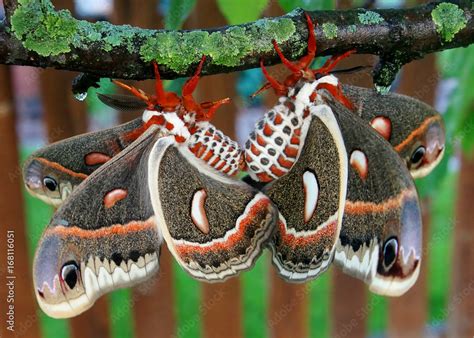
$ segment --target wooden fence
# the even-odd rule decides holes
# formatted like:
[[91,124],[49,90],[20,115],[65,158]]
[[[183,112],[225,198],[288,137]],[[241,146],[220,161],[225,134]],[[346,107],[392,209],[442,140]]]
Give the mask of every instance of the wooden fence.
[[[170,254],[163,248],[160,274],[154,279],[130,291],[101,298],[92,309],[73,319],[58,321],[46,318],[37,307],[34,297],[31,275],[31,253],[34,247],[31,231],[42,232],[26,224],[19,155],[20,150],[18,139],[15,108],[25,98],[21,91],[13,92],[15,80],[13,68],[1,66],[0,71],[0,269],[1,337],[60,337],[64,334],[74,338],[91,337],[187,337],[200,336],[205,338],[224,337],[367,337],[375,328],[389,337],[421,337],[429,335],[439,337],[472,337],[474,333],[474,220],[471,208],[474,197],[474,160],[463,156],[460,172],[455,217],[446,227],[446,236],[433,237],[430,225],[434,220],[431,209],[438,195],[423,200],[425,246],[421,276],[414,288],[402,297],[388,300],[370,295],[365,285],[331,268],[321,282],[296,285],[287,283],[277,278],[266,255],[262,257],[258,270],[221,284],[190,283],[173,262]],[[74,100],[69,89],[74,74],[49,70],[36,72],[31,70],[29,85],[40,88],[45,128],[51,142],[87,131],[87,113],[85,104]],[[433,105],[438,78],[433,55],[406,66],[403,71],[399,91]],[[111,20],[115,23],[127,23],[156,29],[161,20],[156,14],[156,1],[148,0],[138,2],[116,0]],[[6,232],[13,229],[15,236],[15,332],[8,329],[5,307],[8,291],[4,286],[6,279]],[[198,99],[207,100],[229,96],[235,97],[236,73],[205,77],[199,85]],[[198,0],[197,10],[185,24],[189,27],[207,27],[224,25],[225,21],[219,14],[214,0]],[[445,264],[446,295],[441,307],[432,308],[441,302],[433,301],[429,269]],[[226,105],[217,115],[215,124],[227,134],[235,137],[234,122],[238,109],[238,104]],[[452,238],[454,242],[451,257],[432,257],[432,250]],[[369,86],[371,76],[358,74],[344,77],[343,82]],[[372,61],[371,57],[355,56],[346,65]],[[55,1],[56,7],[73,9],[72,0]],[[259,301],[247,298],[247,290],[261,290]],[[279,10],[273,2],[267,14],[278,15]],[[375,316],[382,322],[373,323]],[[121,116],[122,122],[131,116]],[[376,315],[376,311],[383,311],[384,315]],[[420,79],[426,79],[420,86]],[[197,301],[198,307],[192,307]]]

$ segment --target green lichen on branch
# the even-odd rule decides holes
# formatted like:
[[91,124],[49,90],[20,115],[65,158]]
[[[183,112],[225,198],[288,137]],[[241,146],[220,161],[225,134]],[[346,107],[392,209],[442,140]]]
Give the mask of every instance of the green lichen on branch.
[[102,22],[92,23],[73,18],[70,12],[66,10],[55,11],[54,7],[49,0],[19,0],[17,8],[11,16],[11,24],[12,30],[18,40],[22,42],[23,46],[27,49],[35,52],[42,56],[54,56],[62,54],[69,53],[73,47],[79,48],[83,48],[93,43],[98,44],[103,51],[108,52],[112,50],[112,48],[120,46],[126,46],[129,51],[133,51],[133,39],[137,31],[143,31],[129,26],[115,26],[107,22]]
[[323,23],[322,26],[323,32],[325,36],[329,39],[333,39],[337,37],[338,29],[337,25],[336,25],[333,23]]
[[359,22],[365,25],[377,24],[381,23],[385,20],[384,19],[379,13],[371,11],[367,11],[363,13],[359,13],[358,16]]
[[[163,80],[192,75],[202,55],[208,56],[202,70],[203,75],[223,73],[258,67],[263,59],[268,66],[281,62],[271,43],[273,38],[278,42],[284,55],[291,60],[296,60],[306,54],[308,33],[304,10],[298,10],[277,18],[265,19],[246,24],[212,29],[198,29],[190,31],[149,30],[125,25],[120,26],[105,22],[92,23],[75,19],[68,11],[56,11],[50,0],[16,0],[14,5],[6,5],[6,20],[0,24],[0,63],[48,67],[84,72],[97,77],[109,77],[140,80],[153,77],[153,70],[149,61],[157,60]],[[355,48],[359,53],[380,55],[386,65],[373,75],[379,85],[388,86],[399,68],[411,60],[420,58],[424,55],[449,48],[464,47],[474,42],[474,9],[465,8],[463,13],[457,6],[450,4],[431,3],[408,9],[379,9],[368,11],[359,9],[339,11],[312,11],[306,12],[317,24],[315,28],[318,44],[317,55],[336,55]]]
[[253,53],[271,52],[273,48],[271,40],[275,39],[278,43],[285,43],[295,34],[296,28],[293,20],[286,18],[277,20],[269,19],[258,20],[251,25],[235,26],[223,31],[210,32],[197,30],[192,32],[178,31],[158,31],[146,30],[125,25],[117,26],[107,22],[101,22],[93,23],[73,18],[68,10],[56,11],[49,0],[19,0],[17,8],[11,16],[12,29],[16,37],[26,49],[33,51],[42,56],[55,56],[71,52],[73,48],[86,48],[92,44],[105,52],[109,52],[118,47],[125,48],[131,54],[135,49],[137,44],[140,45],[140,57],[145,62],[155,61],[173,71],[178,72],[186,71],[191,65],[199,61],[203,54],[212,58],[212,62],[217,65],[231,67],[239,65],[244,57]]
[[464,11],[455,4],[449,3],[440,3],[431,13],[431,15],[436,27],[436,31],[440,34],[444,41],[448,42],[452,41],[455,35],[467,25],[467,19],[464,14]]
[[77,24],[68,11],[55,11],[52,5],[49,1],[19,0],[17,8],[11,17],[11,21],[12,29],[15,35],[23,44],[25,48],[32,50],[43,56],[56,55],[70,51],[70,46],[73,42],[77,29]]
[[355,33],[357,30],[357,26],[355,25],[349,25],[347,28],[348,32],[353,33]]
[[268,19],[262,19],[249,26],[234,26],[223,32],[214,32],[210,33],[206,31],[176,32],[158,33],[146,39],[140,50],[141,57],[145,62],[154,61],[166,65],[174,71],[181,72],[187,69],[191,63],[198,62],[202,55],[210,56],[214,64],[231,67],[239,64],[244,57],[250,53],[258,53],[271,51],[273,46],[270,40],[274,39],[279,43],[287,42],[297,30],[291,19],[272,20]]

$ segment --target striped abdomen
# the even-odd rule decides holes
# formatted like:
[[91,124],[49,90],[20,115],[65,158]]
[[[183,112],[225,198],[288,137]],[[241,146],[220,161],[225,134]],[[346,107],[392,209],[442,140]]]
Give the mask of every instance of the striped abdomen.
[[209,165],[219,171],[231,176],[238,172],[242,156],[242,151],[238,143],[231,139],[211,124],[206,123],[206,125],[195,132],[191,137],[189,141],[189,148],[195,156],[205,161]]
[[253,179],[262,182],[270,182],[286,174],[292,167],[298,156],[301,143],[300,137],[304,119],[309,113],[299,113],[295,111],[295,106],[291,99],[281,98],[280,103],[271,110],[265,114],[263,118],[257,122],[255,130],[251,134],[245,146],[245,158],[248,172]]

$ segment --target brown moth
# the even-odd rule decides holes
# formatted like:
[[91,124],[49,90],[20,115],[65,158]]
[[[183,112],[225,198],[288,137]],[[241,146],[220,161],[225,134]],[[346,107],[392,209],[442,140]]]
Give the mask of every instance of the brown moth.
[[[278,207],[280,215],[276,233],[269,245],[273,253],[273,262],[282,277],[293,282],[304,281],[316,277],[323,272],[333,260],[347,273],[365,281],[373,292],[394,296],[402,294],[412,286],[418,277],[421,255],[421,220],[417,194],[412,180],[405,164],[386,140],[365,122],[352,112],[354,105],[346,96],[337,78],[329,74],[339,59],[351,53],[329,59],[323,67],[312,71],[309,66],[315,54],[316,44],[312,22],[307,14],[309,35],[308,55],[296,63],[292,63],[283,56],[275,41],[274,46],[282,61],[292,72],[281,84],[267,73],[262,62],[262,69],[268,81],[264,88],[272,88],[281,96],[278,102],[257,124],[246,145],[246,161],[251,178],[261,182],[270,182],[262,189]],[[323,127],[319,122],[323,116],[336,121]],[[342,206],[336,209],[342,195],[344,199]]]
[[[260,254],[263,246],[272,233],[277,212],[269,198],[251,186],[230,176],[238,168],[240,153],[235,144],[208,122],[216,108],[224,102],[196,104],[190,96],[197,82],[197,74],[184,85],[182,99],[161,89],[158,73],[157,96],[149,96],[134,88],[126,87],[147,103],[141,123],[134,121],[125,128],[127,135],[133,135],[135,140],[89,175],[65,200],[55,214],[45,231],[36,252],[34,264],[34,279],[38,303],[47,314],[54,317],[72,317],[88,309],[99,296],[113,289],[138,283],[158,269],[159,248],[163,239],[179,264],[193,277],[206,281],[222,281],[252,267]],[[78,170],[89,170],[80,159],[62,163],[75,165]],[[93,149],[94,158],[99,153],[109,155],[110,146]],[[26,172],[31,174],[34,161],[41,162],[34,158],[27,165]],[[86,143],[94,136],[86,135],[79,143]],[[61,143],[62,148],[54,145],[62,151],[68,143],[67,139]],[[90,154],[91,149],[84,145],[85,153]],[[53,157],[51,163],[61,160]],[[114,136],[112,140],[123,138]]]

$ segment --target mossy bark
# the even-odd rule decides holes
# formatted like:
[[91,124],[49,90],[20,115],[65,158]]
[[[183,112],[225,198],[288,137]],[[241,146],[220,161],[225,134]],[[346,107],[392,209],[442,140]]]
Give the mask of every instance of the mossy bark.
[[[17,4],[13,1],[5,1],[8,19],[0,29],[0,63],[46,67],[84,72],[95,76],[142,80],[154,77],[150,61],[157,61],[163,78],[169,79],[191,75],[201,56],[206,55],[207,59],[203,69],[203,75],[235,71],[258,67],[261,58],[268,64],[278,63],[279,59],[270,41],[276,38],[287,58],[294,60],[305,54],[307,42],[307,26],[303,11],[297,10],[280,17],[259,20],[248,24],[222,27],[209,30],[172,31],[143,29],[126,25],[114,25],[107,22],[91,23],[73,18],[68,11],[56,11],[49,0],[19,0]],[[338,54],[353,49],[359,53],[379,55],[381,59],[380,67],[375,70],[375,81],[380,86],[389,86],[401,65],[430,53],[446,49],[466,46],[474,42],[474,10],[470,7],[463,8],[453,4],[431,3],[407,9],[385,9],[368,11],[363,9],[356,9],[344,11],[316,11],[308,13],[317,25],[315,31],[318,44],[318,55]],[[452,15],[456,16],[456,25],[448,24]]]

